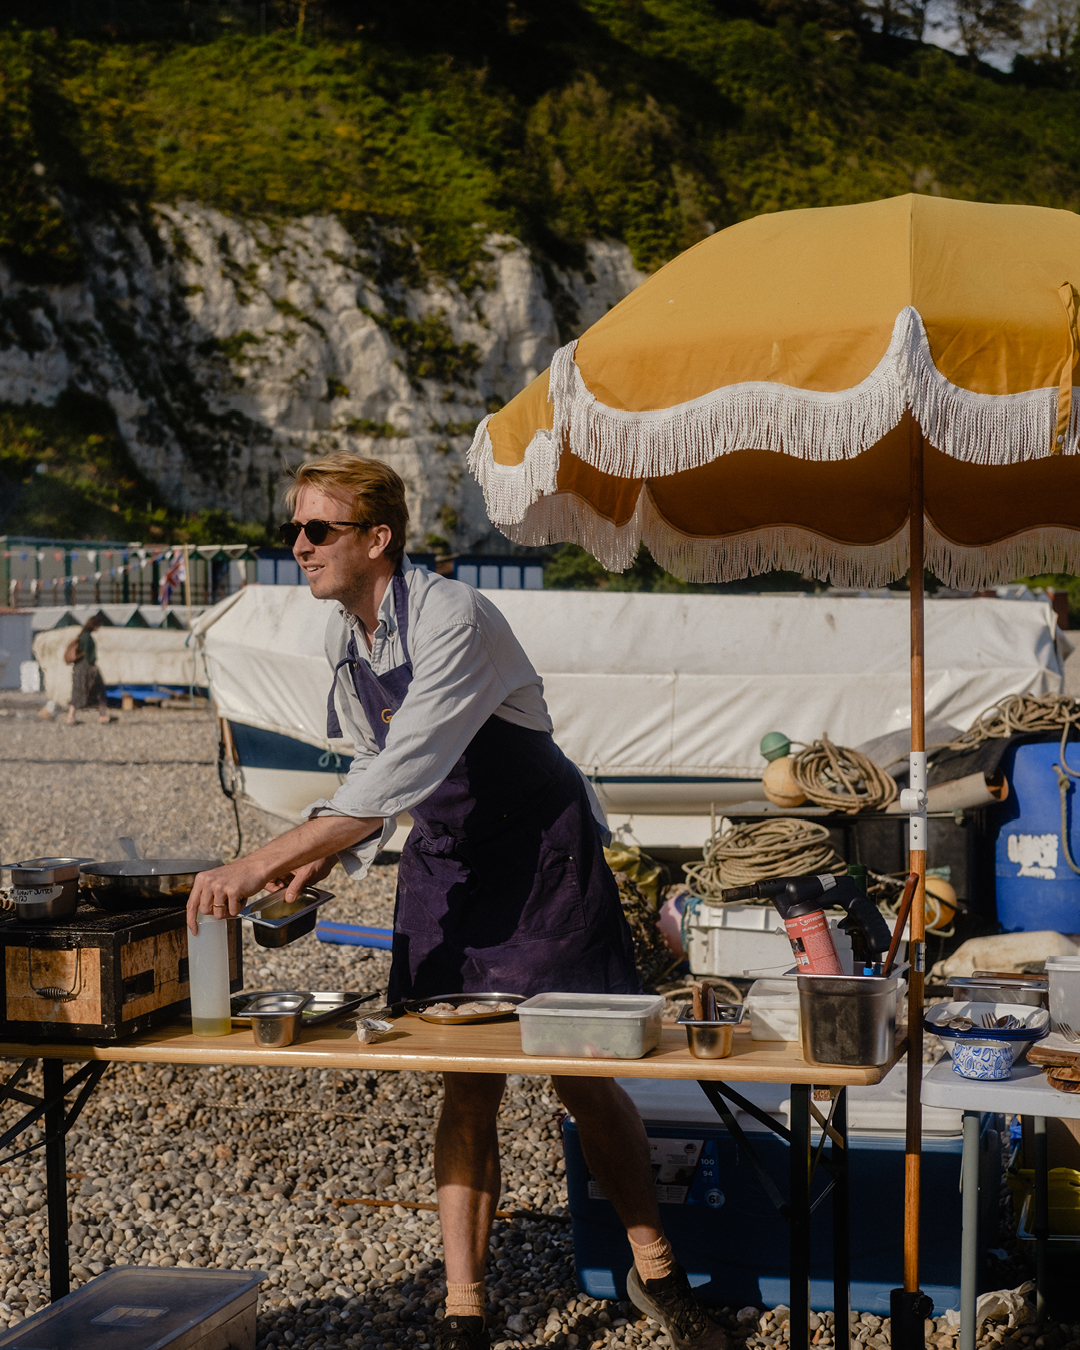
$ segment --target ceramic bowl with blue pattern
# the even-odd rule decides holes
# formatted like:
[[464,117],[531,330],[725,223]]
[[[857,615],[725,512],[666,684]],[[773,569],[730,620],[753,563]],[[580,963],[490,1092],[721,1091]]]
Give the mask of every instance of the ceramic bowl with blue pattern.
[[1002,1042],[986,1042],[976,1043],[958,1040],[951,1045],[954,1072],[966,1078],[987,1081],[998,1081],[1010,1079],[1016,1043]]
[[955,1071],[965,1077],[987,1081],[1000,1081],[1010,1078],[1013,1064],[1022,1060],[1029,1046],[1047,1035],[1049,1030],[1049,1014],[1045,1008],[1013,1004],[954,1001],[930,1007],[924,1019],[924,1028],[941,1038],[952,1058]]

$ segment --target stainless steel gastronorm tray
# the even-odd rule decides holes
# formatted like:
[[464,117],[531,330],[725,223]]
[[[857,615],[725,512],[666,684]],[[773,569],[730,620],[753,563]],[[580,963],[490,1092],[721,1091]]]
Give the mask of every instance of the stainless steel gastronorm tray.
[[[362,993],[338,991],[311,991],[310,1000],[301,1013],[303,1027],[316,1026],[345,1015],[364,1004],[382,997],[381,993]],[[250,1017],[243,1012],[254,997],[278,993],[283,991],[260,990],[243,992],[232,997],[231,1002],[233,1023],[243,1026],[250,1024]]]

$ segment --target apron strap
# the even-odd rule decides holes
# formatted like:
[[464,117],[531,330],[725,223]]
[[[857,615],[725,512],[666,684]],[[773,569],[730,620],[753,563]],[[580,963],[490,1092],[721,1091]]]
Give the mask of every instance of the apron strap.
[[[354,633],[349,640],[346,656],[335,667],[327,701],[326,732],[328,739],[342,738],[342,731],[335,705],[335,694],[338,671],[345,666],[354,666],[358,664],[359,656]],[[403,573],[399,568],[392,578],[396,621],[404,659],[403,664],[411,667],[407,645],[408,621],[408,589]]]
[[358,658],[355,637],[351,636],[349,640],[346,656],[335,666],[327,701],[326,724],[326,734],[329,739],[340,739],[343,734],[335,704],[335,694],[338,672],[342,667],[354,665]]
[[411,663],[407,643],[407,636],[409,623],[408,612],[408,589],[403,573],[399,568],[395,573],[392,581],[395,606],[395,617],[402,649],[403,663],[411,668]]

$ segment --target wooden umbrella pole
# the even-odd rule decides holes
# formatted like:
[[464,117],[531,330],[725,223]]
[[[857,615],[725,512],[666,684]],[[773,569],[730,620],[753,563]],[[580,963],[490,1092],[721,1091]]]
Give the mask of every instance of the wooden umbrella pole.
[[[906,1111],[904,1288],[909,1294],[919,1290],[920,1182],[922,1121],[921,1116],[925,927],[926,819],[924,810],[910,816],[910,871],[919,877],[910,913],[907,1080]],[[912,788],[925,788],[924,639],[924,519],[922,438],[918,428],[913,426],[910,474],[910,667]]]

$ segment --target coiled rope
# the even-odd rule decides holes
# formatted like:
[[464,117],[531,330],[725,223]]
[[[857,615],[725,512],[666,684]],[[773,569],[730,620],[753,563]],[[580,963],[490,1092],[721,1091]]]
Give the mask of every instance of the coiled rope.
[[828,872],[842,875],[848,866],[833,849],[826,827],[813,821],[795,818],[777,818],[733,828],[713,835],[705,847],[703,862],[685,865],[684,871],[688,886],[694,894],[712,903],[721,903],[721,893],[724,889],[776,877]]
[[1064,748],[1070,726],[1080,725],[1080,702],[1064,695],[1048,694],[1040,696],[1018,694],[1008,696],[981,713],[969,729],[944,747],[938,746],[933,749],[945,748],[956,751],[971,750],[989,739],[1004,739],[1015,734],[1062,730],[1062,755],[1064,763]]
[[867,808],[882,810],[898,796],[896,782],[889,774],[866,756],[853,749],[837,746],[824,734],[821,739],[802,749],[791,760],[791,774],[801,791],[817,805],[841,812],[855,813]]

